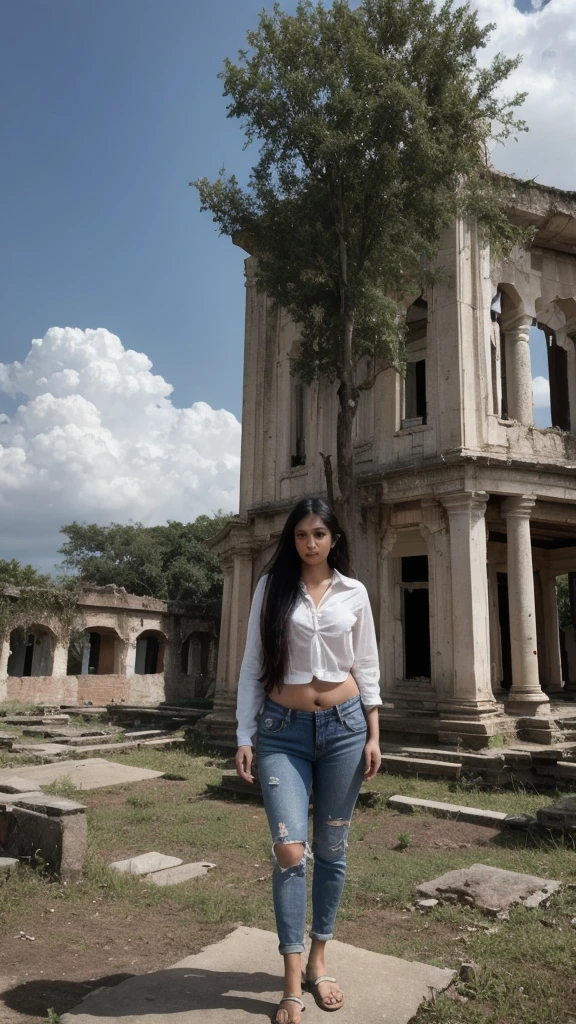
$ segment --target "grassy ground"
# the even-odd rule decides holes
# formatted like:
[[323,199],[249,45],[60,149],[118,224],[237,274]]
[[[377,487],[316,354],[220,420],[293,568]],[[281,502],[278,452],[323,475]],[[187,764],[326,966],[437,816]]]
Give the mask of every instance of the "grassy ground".
[[[208,788],[219,782],[223,761],[205,754],[143,749],[112,759],[169,772],[174,777],[77,794],[69,780],[51,788],[89,805],[89,847],[85,876],[78,885],[63,886],[26,869],[0,887],[0,961],[26,991],[45,977],[34,1004],[4,996],[14,1015],[4,1018],[11,1022],[37,1020],[32,1005],[61,1012],[75,1004],[89,987],[109,971],[129,973],[158,969],[222,937],[239,923],[273,929],[270,889],[269,835],[261,805],[249,800],[215,798]],[[561,1024],[576,1024],[576,931],[570,922],[576,917],[576,855],[573,842],[446,821],[424,813],[406,816],[384,807],[388,795],[399,793],[501,810],[532,812],[555,797],[529,791],[483,792],[454,784],[383,775],[370,785],[378,805],[357,810],[350,835],[349,876],[338,927],[338,938],[375,951],[457,969],[462,961],[474,960],[484,968],[477,985],[459,987],[463,1002],[443,997],[420,1011],[416,1024]],[[444,907],[425,914],[413,908],[416,885],[448,870],[478,862],[562,880],[566,885],[545,909],[512,911],[508,922],[495,921],[467,908]],[[140,880],[109,872],[108,862],[154,849],[189,860],[209,859],[219,866],[202,880],[166,889],[146,886]],[[18,767],[21,758],[0,751],[0,766]],[[20,933],[38,936],[35,944],[14,941]],[[71,987],[50,989],[60,973]]]

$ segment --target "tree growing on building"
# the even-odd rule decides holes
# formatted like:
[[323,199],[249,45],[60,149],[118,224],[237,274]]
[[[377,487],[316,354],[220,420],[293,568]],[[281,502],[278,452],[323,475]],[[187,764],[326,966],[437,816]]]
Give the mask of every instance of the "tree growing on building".
[[41,572],[29,564],[23,565],[14,559],[8,561],[0,558],[0,641],[17,629],[23,636],[31,625],[48,621],[63,638],[69,639],[73,632],[78,595],[78,582],[74,577],[61,576],[54,578],[47,574]]
[[[524,96],[502,97],[501,86],[520,61],[499,55],[486,67],[479,66],[478,55],[494,26],[480,26],[468,3],[458,7],[453,0],[364,0],[353,8],[348,0],[335,0],[330,7],[314,0],[299,0],[294,15],[283,12],[278,4],[260,15],[258,27],[247,35],[248,49],[240,51],[237,63],[227,59],[221,76],[229,102],[227,115],[242,122],[247,145],[260,148],[246,188],[223,170],[216,181],[192,181],[200,193],[201,209],[210,211],[221,232],[231,236],[256,256],[256,283],[298,323],[303,342],[291,370],[305,385],[322,378],[337,385],[336,506],[345,525],[350,528],[355,507],[353,427],[361,390],[371,388],[378,373],[390,366],[403,369],[404,309],[431,282],[442,230],[460,216],[474,218],[488,241],[503,253],[522,237],[505,216],[506,182],[488,168],[487,145],[526,128],[514,113]],[[359,383],[357,367],[368,356],[372,371]],[[329,496],[332,478],[330,455],[323,455]]]

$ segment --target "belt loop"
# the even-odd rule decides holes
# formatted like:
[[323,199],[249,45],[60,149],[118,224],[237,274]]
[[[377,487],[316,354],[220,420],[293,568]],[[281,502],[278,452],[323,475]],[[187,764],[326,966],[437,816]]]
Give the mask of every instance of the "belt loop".
[[342,716],[340,710],[340,706],[338,705],[334,705],[334,710],[336,714],[336,716],[340,723],[343,724]]

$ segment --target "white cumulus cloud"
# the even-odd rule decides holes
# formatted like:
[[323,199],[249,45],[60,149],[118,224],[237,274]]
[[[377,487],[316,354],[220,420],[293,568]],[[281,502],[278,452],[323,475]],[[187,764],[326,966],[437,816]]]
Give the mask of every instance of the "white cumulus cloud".
[[508,56],[523,55],[522,63],[503,87],[502,92],[510,96],[516,91],[529,93],[519,115],[528,123],[530,131],[519,135],[517,142],[510,140],[503,146],[497,146],[491,156],[496,167],[524,178],[536,178],[539,183],[576,191],[576,59],[576,0],[552,0],[545,4],[540,0],[532,3],[533,10],[524,13],[516,7],[513,0],[472,0],[482,24],[493,22],[497,25],[482,60],[493,57],[499,51]]
[[59,527],[75,519],[101,522],[137,520],[149,526],[171,519],[187,521],[220,508],[235,511],[238,504],[241,426],[235,416],[226,410],[215,410],[202,401],[186,409],[175,408],[171,400],[172,386],[152,371],[152,363],[145,354],[124,348],[119,338],[104,329],[86,330],[53,327],[40,339],[34,340],[25,361],[0,365],[0,391],[21,402],[12,418],[0,415],[0,524],[0,556],[50,565],[57,560],[56,549],[65,538],[57,536]]
[[542,376],[538,376],[533,379],[532,385],[533,393],[533,404],[535,409],[545,409],[550,407],[550,387],[549,380]]

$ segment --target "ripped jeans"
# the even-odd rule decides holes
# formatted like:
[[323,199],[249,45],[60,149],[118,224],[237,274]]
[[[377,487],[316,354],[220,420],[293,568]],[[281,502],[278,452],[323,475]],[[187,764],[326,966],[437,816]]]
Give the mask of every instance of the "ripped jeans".
[[274,843],[302,843],[306,849],[301,862],[282,870],[274,856],[273,897],[280,954],[303,953],[306,918],[306,859],[311,856],[308,844],[308,812],[311,789],[313,794],[313,827],[312,854],[314,861],[312,892],[312,937],[324,941],[331,939],[345,880],[347,836],[350,822],[362,781],[364,768],[363,752],[367,734],[367,726],[359,695],[324,711],[310,712],[289,709],[267,698],[259,717],[257,738],[258,770],[267,818]]

